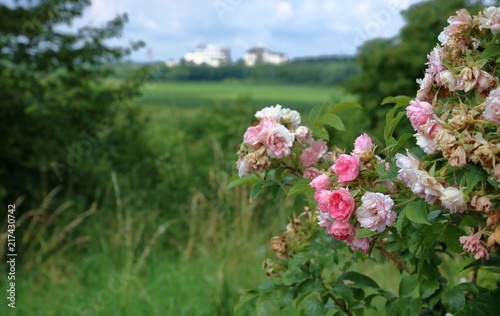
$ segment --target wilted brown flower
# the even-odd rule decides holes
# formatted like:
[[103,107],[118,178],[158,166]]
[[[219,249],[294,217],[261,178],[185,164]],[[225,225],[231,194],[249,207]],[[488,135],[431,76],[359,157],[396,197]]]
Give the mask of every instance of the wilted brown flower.
[[491,209],[491,202],[489,198],[485,196],[474,196],[471,201],[471,206],[476,210],[480,212],[489,213]]
[[272,251],[274,251],[279,259],[284,259],[288,258],[287,252],[287,238],[284,236],[276,236],[271,238],[271,247]]
[[461,145],[457,144],[456,145],[452,147],[449,159],[449,164],[454,167],[458,167],[467,165],[466,164],[466,153],[464,149]]

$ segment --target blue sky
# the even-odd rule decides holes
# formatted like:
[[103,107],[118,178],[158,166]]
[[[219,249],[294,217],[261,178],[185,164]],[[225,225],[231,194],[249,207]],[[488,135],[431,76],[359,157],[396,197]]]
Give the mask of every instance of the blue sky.
[[151,0],[147,1],[129,0],[93,0],[92,6],[86,10],[84,15],[75,25],[89,24],[97,26],[121,13],[128,13],[129,19],[122,37],[115,42],[126,43],[132,40],[142,40],[146,42],[147,48],[134,53],[130,59],[138,61],[177,59],[200,44],[209,43],[223,44],[230,48],[233,60],[239,59],[247,49],[257,46],[262,46],[274,51],[286,53],[291,58],[305,56],[340,54],[354,54],[357,46],[367,39],[378,37],[389,37],[395,35],[405,23],[398,12],[421,0],[222,0]]

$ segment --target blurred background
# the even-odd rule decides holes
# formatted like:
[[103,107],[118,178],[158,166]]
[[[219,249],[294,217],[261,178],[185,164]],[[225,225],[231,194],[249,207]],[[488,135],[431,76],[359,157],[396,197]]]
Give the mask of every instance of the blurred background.
[[374,1],[279,0],[275,1],[214,0],[162,1],[74,0],[0,1],[0,198],[3,209],[0,243],[2,294],[7,290],[7,205],[16,204],[16,309],[9,308],[3,297],[0,315],[230,315],[241,293],[267,279],[260,265],[271,254],[268,239],[284,230],[289,218],[300,211],[301,201],[265,193],[257,200],[249,200],[250,187],[225,188],[235,172],[236,150],[257,109],[277,104],[300,111],[306,124],[309,109],[324,102],[359,101],[365,111],[352,110],[343,116],[348,133],[329,132],[337,147],[349,148],[356,136],[367,131],[378,142],[387,108],[379,104],[385,96],[405,95],[414,96],[419,87],[415,80],[424,76],[428,52],[434,47],[448,17],[464,7],[474,14],[486,5],[498,5],[498,1],[447,0],[413,1],[378,0]]

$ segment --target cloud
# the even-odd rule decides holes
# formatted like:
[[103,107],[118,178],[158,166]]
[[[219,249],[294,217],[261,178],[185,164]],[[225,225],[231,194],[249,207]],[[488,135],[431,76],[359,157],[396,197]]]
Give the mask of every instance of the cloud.
[[[122,42],[126,43],[131,40],[144,40],[153,52],[155,59],[180,58],[186,52],[194,49],[199,43],[220,43],[231,47],[233,59],[240,58],[244,51],[254,46],[265,46],[273,50],[286,53],[292,57],[320,54],[354,53],[357,46],[367,39],[380,36],[394,36],[403,24],[399,11],[418,1],[414,0],[366,0],[356,1],[334,0],[278,0],[274,1],[258,0],[152,0],[145,2],[134,0],[93,0],[92,5],[78,24],[82,25],[86,24],[101,25],[121,13],[127,12],[130,22],[125,26]],[[137,60],[148,60],[146,49],[131,56]]]

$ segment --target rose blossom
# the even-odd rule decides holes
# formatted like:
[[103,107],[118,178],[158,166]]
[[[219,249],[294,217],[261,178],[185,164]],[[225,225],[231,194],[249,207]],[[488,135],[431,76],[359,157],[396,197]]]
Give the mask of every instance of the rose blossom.
[[266,137],[264,141],[264,145],[267,150],[267,154],[272,158],[282,158],[289,155],[291,152],[290,148],[293,144],[294,140],[294,134],[290,132],[287,128],[280,124],[278,124],[268,130]]
[[347,221],[350,217],[355,207],[355,203],[354,199],[350,194],[347,189],[341,188],[342,189],[332,191],[330,195],[328,201],[328,212],[332,218],[343,221]]
[[327,153],[328,149],[327,145],[325,141],[320,139],[320,140],[313,141],[310,147],[306,148],[302,153],[300,157],[302,163],[305,168],[309,167],[317,163],[321,158],[321,157]]
[[480,29],[485,28],[490,28],[490,29],[493,34],[497,34],[500,33],[500,8],[494,7],[495,6],[491,6],[487,8],[483,10],[483,11],[485,18],[480,18],[481,26],[480,24]]
[[464,212],[466,209],[466,204],[464,200],[464,195],[462,191],[454,187],[449,186],[444,191],[443,189],[440,199],[444,207],[448,210],[452,212]]
[[360,154],[366,152],[372,151],[374,147],[372,140],[366,133],[363,134],[357,137],[354,143],[354,148],[353,153],[358,154]]
[[413,135],[416,139],[416,142],[419,147],[427,154],[433,154],[438,152],[438,145],[436,141],[432,138],[422,133],[417,133]]
[[410,105],[406,108],[406,113],[414,129],[418,132],[421,132],[420,127],[428,122],[434,113],[434,109],[433,105],[428,102],[422,101],[414,100],[410,101]]
[[[371,240],[367,237],[363,237],[365,238],[357,238],[349,239],[345,240],[346,244],[351,247],[352,251],[357,251],[361,250],[362,251],[366,254],[368,254],[369,249]],[[357,233],[359,229],[355,230],[356,235]]]
[[442,85],[440,74],[443,71],[447,70],[442,60],[444,56],[443,48],[438,45],[431,51],[431,53],[427,55],[429,61],[428,61],[427,65],[429,65],[429,68],[425,71],[430,74],[434,75],[434,79],[438,85]]
[[387,226],[391,226],[395,222],[397,215],[392,209],[394,203],[390,196],[380,193],[366,192],[361,199],[363,204],[356,210],[356,216],[360,224],[360,226],[374,231],[383,232]]
[[293,129],[300,125],[301,121],[301,119],[300,115],[297,111],[286,108],[282,110],[282,114],[279,122],[287,126],[288,127]]
[[500,88],[498,88],[491,91],[489,96],[487,97],[485,101],[486,107],[483,113],[486,119],[500,124]]
[[338,158],[333,166],[331,167],[335,173],[335,174],[339,175],[339,182],[344,182],[353,180],[358,177],[359,171],[360,159],[358,155],[355,154],[351,155],[341,154]]
[[261,143],[263,143],[266,136],[267,131],[271,128],[275,126],[276,124],[275,122],[269,119],[263,119],[258,125],[249,127],[245,133],[244,136],[244,142],[249,145],[251,146],[255,146]]
[[271,120],[278,123],[283,113],[283,111],[282,106],[278,104],[279,105],[267,107],[257,112],[256,111],[255,117],[260,121],[267,119]]
[[311,181],[309,185],[314,188],[318,190],[321,190],[319,189],[325,190],[329,189],[330,185],[329,179],[327,175],[326,175],[323,174],[316,177]]
[[343,240],[350,239],[354,237],[356,232],[354,228],[349,222],[336,220],[337,221],[333,222],[330,228],[330,234],[336,238],[338,240]]
[[295,131],[295,136],[297,140],[298,140],[303,144],[311,145],[314,140],[313,138],[311,129],[305,126],[299,126]]
[[309,179],[314,179],[322,174],[320,170],[316,168],[312,167],[311,167],[304,170],[303,177]]
[[332,192],[327,190],[322,189],[318,189],[314,194],[314,198],[318,203],[317,209],[321,211],[321,212],[328,213],[329,209],[328,207],[329,203],[330,195],[331,197]]
[[486,248],[483,247],[478,239],[473,235],[469,236],[461,236],[459,240],[462,245],[465,252],[474,253],[474,258],[477,260],[483,258],[489,259],[489,253]]
[[327,232],[330,232],[331,227],[333,223],[333,220],[328,213],[320,213],[317,217],[318,221],[318,225],[321,227],[325,227]]
[[419,90],[417,91],[416,100],[421,101],[432,102],[433,98],[434,98],[435,92],[433,89],[434,77],[431,73],[426,73],[424,77],[425,78],[417,79],[416,81],[419,85]]

